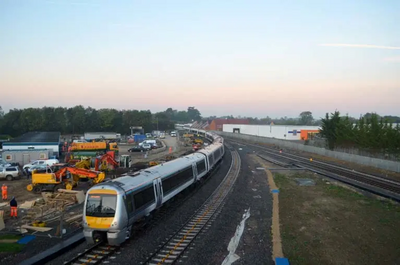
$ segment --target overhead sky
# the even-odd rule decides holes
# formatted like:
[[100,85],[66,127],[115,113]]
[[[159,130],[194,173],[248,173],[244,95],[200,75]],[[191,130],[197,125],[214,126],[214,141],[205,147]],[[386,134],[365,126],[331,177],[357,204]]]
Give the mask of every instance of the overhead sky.
[[311,110],[316,118],[336,109],[354,116],[369,112],[377,112],[383,115],[400,115],[400,14],[400,1],[344,0],[241,1],[205,0],[198,1],[150,0],[0,0],[0,71],[1,105],[3,109],[50,106],[72,106],[80,104],[97,108],[137,109],[164,110],[169,107],[180,110],[194,105],[204,115],[233,115],[265,117],[296,116],[303,110]]

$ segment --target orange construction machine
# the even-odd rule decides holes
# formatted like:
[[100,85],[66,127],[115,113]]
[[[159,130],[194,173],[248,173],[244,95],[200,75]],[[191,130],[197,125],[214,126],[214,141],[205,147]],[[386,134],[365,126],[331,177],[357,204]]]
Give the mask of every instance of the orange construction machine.
[[108,170],[117,168],[119,165],[119,164],[114,158],[111,154],[107,153],[100,157],[96,158],[95,163],[95,170],[98,171],[98,170],[103,171],[108,171]]
[[80,179],[91,179],[93,184],[101,183],[105,178],[105,173],[82,168],[70,167],[66,164],[61,165],[59,164],[55,167],[48,167],[44,172],[35,170],[32,174],[32,184],[27,185],[27,190],[30,191],[39,192],[47,190],[49,191],[53,191],[59,188],[64,188],[70,190],[77,185]]

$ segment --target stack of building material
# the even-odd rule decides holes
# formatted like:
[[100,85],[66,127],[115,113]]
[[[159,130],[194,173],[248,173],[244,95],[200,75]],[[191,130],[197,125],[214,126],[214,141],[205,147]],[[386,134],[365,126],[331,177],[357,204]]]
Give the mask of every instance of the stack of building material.
[[35,206],[30,208],[27,214],[26,218],[29,220],[39,220],[49,222],[57,219],[60,215],[66,208],[75,204],[79,204],[83,202],[85,197],[83,191],[75,191],[59,189],[58,192],[53,193],[51,192],[43,192],[42,195],[43,199],[43,203],[41,204],[37,202]]

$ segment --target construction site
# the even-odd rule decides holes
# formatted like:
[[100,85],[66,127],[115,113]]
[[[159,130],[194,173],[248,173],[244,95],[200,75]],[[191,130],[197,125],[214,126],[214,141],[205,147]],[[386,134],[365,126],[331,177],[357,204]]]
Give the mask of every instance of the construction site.
[[[28,170],[25,166],[24,173],[17,180],[5,182],[8,188],[8,199],[3,201],[0,205],[0,236],[12,234],[23,236],[24,240],[41,240],[40,238],[52,238],[57,241],[68,237],[81,229],[83,204],[85,197],[85,192],[92,186],[110,179],[117,178],[125,174],[131,174],[135,172],[176,158],[193,152],[207,144],[204,139],[192,134],[183,134],[176,137],[167,137],[161,140],[158,148],[135,153],[129,152],[134,144],[101,141],[83,142],[73,142],[63,147],[65,151],[59,162],[50,165],[44,164],[31,166]],[[18,202],[18,218],[10,217],[9,201],[13,196]],[[17,243],[16,238],[13,242],[7,241],[9,243]]]

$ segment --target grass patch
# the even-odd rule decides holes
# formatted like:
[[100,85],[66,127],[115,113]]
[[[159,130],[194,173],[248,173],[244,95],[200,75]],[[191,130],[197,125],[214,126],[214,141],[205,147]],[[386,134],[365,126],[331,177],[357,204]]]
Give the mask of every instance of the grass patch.
[[[20,252],[24,247],[24,245],[15,243],[8,243],[0,242],[0,253],[13,253]],[[0,235],[0,240],[18,240],[22,238],[22,236],[18,235],[8,234],[6,235]]]
[[[280,189],[279,200],[281,231],[284,255],[289,258],[290,264],[400,264],[400,250],[399,246],[400,238],[400,205],[368,197],[343,187],[332,184],[328,184],[319,177],[311,174],[304,173],[291,175],[279,174],[274,174],[275,182]],[[298,186],[293,178],[307,178],[312,179],[316,182],[316,186]]]
[[13,253],[19,252],[23,249],[24,245],[15,243],[0,243],[0,253],[8,252],[9,254],[10,252]]

